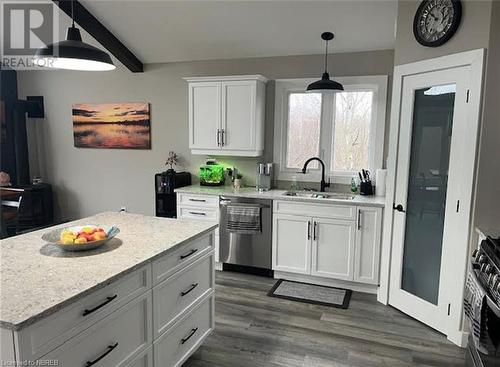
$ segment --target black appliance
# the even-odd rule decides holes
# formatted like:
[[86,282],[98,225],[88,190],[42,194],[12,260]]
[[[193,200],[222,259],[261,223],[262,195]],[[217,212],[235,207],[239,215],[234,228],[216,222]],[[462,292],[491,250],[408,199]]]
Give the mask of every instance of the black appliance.
[[466,362],[467,366],[476,367],[496,367],[500,366],[500,238],[488,237],[480,243],[479,248],[474,251],[472,258],[472,263],[470,269],[471,274],[484,289],[486,293],[483,305],[483,311],[485,327],[493,349],[488,352],[488,354],[482,352],[477,348],[473,338],[473,333],[471,332],[467,349],[466,358]]
[[177,208],[176,201],[176,195],[174,190],[181,187],[191,185],[191,176],[189,172],[177,172],[169,170],[164,172],[155,174],[155,194],[156,216],[159,217],[166,217],[175,218],[177,217],[176,208]]

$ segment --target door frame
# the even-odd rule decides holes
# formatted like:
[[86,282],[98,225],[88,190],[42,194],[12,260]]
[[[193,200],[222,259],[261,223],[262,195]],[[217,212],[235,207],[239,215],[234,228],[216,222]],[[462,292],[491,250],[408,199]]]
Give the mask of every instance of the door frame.
[[[457,249],[454,260],[456,265],[456,274],[460,274],[460,283],[452,293],[453,304],[462,304],[467,265],[471,218],[476,171],[476,159],[481,115],[482,93],[484,73],[485,49],[478,49],[427,60],[396,66],[394,70],[389,143],[388,149],[386,201],[384,213],[384,223],[381,253],[380,284],[377,296],[379,302],[388,305],[392,246],[392,238],[394,214],[393,205],[395,198],[396,170],[398,159],[402,94],[403,82],[405,77],[429,72],[454,68],[462,66],[470,66],[470,83],[467,119],[470,129],[467,138],[473,152],[463,164],[469,167],[464,184],[464,199],[461,206],[468,219],[469,228],[465,229],[467,235],[460,249]],[[463,346],[467,344],[467,333],[462,331],[462,312],[455,312],[450,315],[450,328],[447,336],[449,340],[458,345]]]

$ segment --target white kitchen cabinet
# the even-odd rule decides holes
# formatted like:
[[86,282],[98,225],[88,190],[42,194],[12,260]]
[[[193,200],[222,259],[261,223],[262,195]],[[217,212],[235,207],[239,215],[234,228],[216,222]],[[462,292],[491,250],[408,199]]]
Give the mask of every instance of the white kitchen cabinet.
[[272,252],[273,270],[284,271],[302,274],[310,274],[310,266],[311,228],[312,225],[311,218],[284,214],[275,214],[273,217],[273,247]]
[[355,245],[355,222],[343,220],[323,218],[313,218],[312,258],[311,275],[330,278],[346,280],[353,280],[353,276]]
[[313,283],[320,279],[329,280],[347,281],[366,284],[371,286],[378,284],[378,280],[382,218],[382,208],[366,206],[317,204],[275,200],[273,206],[273,270],[286,279],[286,274],[300,274],[300,281],[309,281]]
[[264,144],[265,94],[265,84],[267,79],[259,75],[243,76],[184,78],[188,81],[189,99],[189,144],[192,154],[236,156],[259,156],[263,154]]
[[221,83],[217,82],[204,82],[200,83],[189,83],[189,146],[191,149],[204,150],[217,149],[220,142],[221,116],[221,111],[220,107],[221,101]]
[[358,282],[374,284],[378,284],[379,276],[379,258],[381,238],[382,216],[382,209],[373,207],[358,207],[357,210],[358,215],[356,236],[355,253],[354,280]]

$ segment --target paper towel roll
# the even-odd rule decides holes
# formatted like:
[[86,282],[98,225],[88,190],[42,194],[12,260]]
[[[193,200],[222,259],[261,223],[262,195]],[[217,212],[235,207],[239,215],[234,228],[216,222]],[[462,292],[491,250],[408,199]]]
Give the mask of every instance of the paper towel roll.
[[376,196],[385,196],[386,194],[386,184],[387,170],[385,169],[377,169],[376,172],[376,180],[375,178],[376,191],[375,189]]

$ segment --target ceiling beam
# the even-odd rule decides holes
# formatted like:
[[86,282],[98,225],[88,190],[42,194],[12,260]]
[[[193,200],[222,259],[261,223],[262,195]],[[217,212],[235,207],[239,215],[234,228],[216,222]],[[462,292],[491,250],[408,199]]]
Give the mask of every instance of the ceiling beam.
[[[142,62],[115,36],[77,0],[73,0],[74,12],[74,21],[83,29],[95,39],[109,52],[123,64],[132,72],[143,72],[144,67]],[[71,18],[71,1],[65,0],[53,0],[54,3],[65,13]]]

